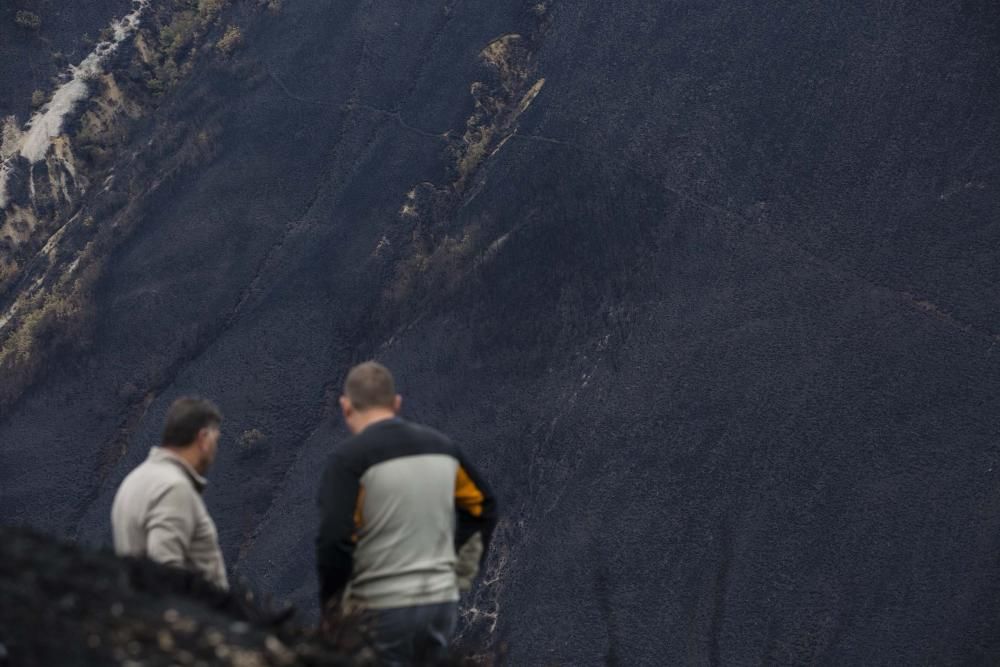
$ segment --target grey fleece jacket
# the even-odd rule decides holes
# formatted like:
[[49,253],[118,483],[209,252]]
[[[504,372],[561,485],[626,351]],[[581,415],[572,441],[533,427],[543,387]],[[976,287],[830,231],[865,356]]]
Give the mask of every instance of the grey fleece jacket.
[[153,447],[146,461],[133,470],[123,481],[114,499],[111,516],[115,550],[118,555],[144,557],[161,563],[189,569],[200,573],[210,582],[222,589],[229,589],[222,553],[219,547],[216,527],[206,508],[200,493],[208,482],[184,460],[165,448]]

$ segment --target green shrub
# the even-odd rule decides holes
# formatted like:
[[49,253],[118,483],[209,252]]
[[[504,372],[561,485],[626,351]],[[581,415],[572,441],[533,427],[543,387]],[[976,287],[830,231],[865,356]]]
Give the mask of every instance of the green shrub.
[[243,37],[239,28],[231,24],[217,43],[216,48],[227,56],[232,54],[238,48],[243,44]]
[[224,7],[225,1],[223,0],[198,0],[198,12],[204,17],[211,19],[218,15]]
[[16,13],[15,18],[15,23],[19,26],[31,30],[39,30],[42,24],[41,18],[36,14],[32,12],[21,10]]
[[238,440],[239,447],[238,451],[238,455],[241,460],[249,460],[257,457],[264,453],[267,449],[263,446],[267,440],[266,436],[259,428],[254,428],[243,431]]
[[245,449],[250,449],[264,441],[266,438],[265,434],[258,428],[244,430],[240,437],[240,445]]
[[196,31],[201,27],[197,14],[192,11],[182,11],[175,15],[170,25],[162,28],[159,35],[161,46],[168,56],[173,57],[191,43],[195,36]]

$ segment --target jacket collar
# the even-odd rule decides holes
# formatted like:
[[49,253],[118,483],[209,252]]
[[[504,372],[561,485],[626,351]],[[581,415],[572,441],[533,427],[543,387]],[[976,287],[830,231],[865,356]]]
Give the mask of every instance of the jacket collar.
[[154,462],[168,462],[179,466],[188,475],[195,487],[200,493],[208,485],[208,480],[200,474],[185,460],[167,448],[154,445],[151,449],[147,460]]
[[380,419],[370,423],[358,433],[366,432],[370,429],[379,427],[383,425],[395,424],[402,423],[402,419],[399,415]]

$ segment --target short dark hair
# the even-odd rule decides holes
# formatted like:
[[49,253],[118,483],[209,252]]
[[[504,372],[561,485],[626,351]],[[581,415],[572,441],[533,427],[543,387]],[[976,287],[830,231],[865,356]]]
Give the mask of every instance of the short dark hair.
[[168,409],[163,432],[162,444],[169,446],[182,447],[189,445],[196,439],[200,430],[207,427],[220,425],[222,420],[221,412],[213,403],[207,400],[193,397],[182,397],[175,400]]
[[374,361],[367,361],[353,367],[349,372],[345,381],[344,392],[354,408],[361,411],[375,407],[393,408],[395,404],[396,391],[394,379],[390,371],[383,365]]

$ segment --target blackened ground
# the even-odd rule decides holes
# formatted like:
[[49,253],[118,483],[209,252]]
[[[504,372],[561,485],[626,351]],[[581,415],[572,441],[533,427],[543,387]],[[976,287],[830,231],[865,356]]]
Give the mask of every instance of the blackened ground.
[[[20,123],[26,121],[32,110],[31,99],[33,91],[42,91],[48,100],[57,83],[56,77],[66,72],[69,66],[77,64],[88,53],[100,36],[100,32],[116,17],[120,17],[130,10],[131,0],[95,0],[85,3],[68,3],[55,0],[12,0],[0,3],[0,118],[16,114]],[[36,29],[17,24],[18,12],[29,12],[40,19],[40,26]]]
[[[283,612],[258,603],[246,592],[237,595],[216,590],[196,575],[143,560],[120,559],[105,551],[97,551],[62,542],[33,531],[0,527],[0,665],[21,667],[107,665],[230,665],[234,667],[357,666],[374,664],[373,655],[356,627],[340,631],[337,649],[314,632],[298,626]],[[449,665],[467,664],[455,657]]]
[[[306,605],[316,598],[312,557],[316,482],[334,442],[345,434],[330,403],[350,363],[376,355],[398,372],[406,415],[443,429],[462,443],[498,489],[505,514],[485,581],[465,609],[471,633],[509,639],[512,664],[995,664],[1000,656],[1000,163],[1000,4],[989,0],[887,2],[570,0],[564,2],[287,0],[279,13],[251,14],[242,1],[224,18],[241,26],[245,44],[230,60],[197,70],[158,106],[156,122],[137,123],[127,150],[155,174],[171,145],[159,127],[219,128],[214,158],[155,189],[143,182],[131,193],[142,221],[109,255],[91,305],[95,325],[89,346],[47,359],[47,372],[0,419],[0,509],[5,519],[104,544],[115,486],[157,440],[166,405],[192,391],[217,399],[227,416],[223,445],[206,494],[229,564],[262,588]],[[494,93],[506,86],[517,93],[546,79],[504,143],[457,154],[458,139],[504,135],[519,104]],[[510,34],[510,60],[502,74],[479,56],[496,38]]]
[[370,655],[360,651],[355,657],[338,652],[314,638],[288,628],[269,628],[255,618],[255,606],[215,590],[191,574],[143,561],[123,560],[103,551],[87,550],[28,531],[0,528],[0,665],[99,665],[122,664],[165,665],[219,664],[224,665],[343,665],[370,664]]

